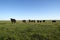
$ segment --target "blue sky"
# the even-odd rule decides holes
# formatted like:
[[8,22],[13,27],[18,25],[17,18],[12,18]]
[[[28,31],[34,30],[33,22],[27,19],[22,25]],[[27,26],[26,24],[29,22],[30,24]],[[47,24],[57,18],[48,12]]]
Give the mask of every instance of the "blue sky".
[[33,19],[37,20],[37,19],[41,20],[45,19],[44,20],[48,19],[49,20],[53,20],[51,19],[55,20],[53,19],[60,20],[60,0],[0,0],[0,20],[9,20],[10,18],[14,18],[18,20],[25,19],[29,20],[27,19]]

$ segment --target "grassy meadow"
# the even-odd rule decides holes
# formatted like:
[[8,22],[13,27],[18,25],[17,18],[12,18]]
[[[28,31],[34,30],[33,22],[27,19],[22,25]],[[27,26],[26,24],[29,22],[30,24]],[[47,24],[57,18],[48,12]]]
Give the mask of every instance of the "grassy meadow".
[[11,24],[11,22],[9,21],[0,21],[0,40],[60,40],[60,20],[58,20],[54,23],[51,22],[51,20],[46,20],[46,22],[36,23],[38,22],[34,23],[33,22],[29,23],[29,22],[24,23],[20,21],[16,21],[18,22],[15,24]]

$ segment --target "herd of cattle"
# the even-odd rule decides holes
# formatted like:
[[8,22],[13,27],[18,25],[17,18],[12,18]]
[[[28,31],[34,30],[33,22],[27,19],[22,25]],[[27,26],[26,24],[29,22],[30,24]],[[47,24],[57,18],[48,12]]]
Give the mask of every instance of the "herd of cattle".
[[[27,20],[30,22],[34,22],[35,23],[37,21],[37,23],[44,22],[46,21],[44,20],[41,21],[41,20]],[[11,18],[11,22],[12,24],[17,22],[16,21],[16,20]],[[26,20],[22,20],[22,22],[26,23],[28,21]],[[56,20],[52,20],[52,22],[56,22]]]

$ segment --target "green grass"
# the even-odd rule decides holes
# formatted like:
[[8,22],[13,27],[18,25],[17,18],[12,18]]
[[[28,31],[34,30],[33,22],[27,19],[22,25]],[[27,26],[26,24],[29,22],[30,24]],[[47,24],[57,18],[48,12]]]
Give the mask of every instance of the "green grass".
[[60,21],[55,22],[57,23],[52,23],[49,19],[49,22],[47,19],[47,21],[43,23],[44,22],[40,23],[27,23],[29,22],[25,23],[21,22],[22,21],[17,21],[17,23],[15,24],[11,24],[10,21],[0,21],[0,40],[60,40]]

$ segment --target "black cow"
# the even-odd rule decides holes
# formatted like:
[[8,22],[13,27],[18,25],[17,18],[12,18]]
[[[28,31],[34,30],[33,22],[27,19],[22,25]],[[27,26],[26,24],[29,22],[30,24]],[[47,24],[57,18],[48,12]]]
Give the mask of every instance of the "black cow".
[[41,22],[39,21],[41,20],[37,20],[37,23]]
[[16,21],[16,20],[11,18],[11,22],[12,24],[17,22]]
[[40,22],[42,22],[41,20]]
[[26,23],[26,20],[22,20],[22,22]]
[[35,20],[29,20],[29,22],[34,22],[35,24]]
[[37,24],[38,23],[43,21],[37,20]]
[[52,22],[56,22],[56,20],[52,20]]
[[45,20],[42,21],[45,22]]

